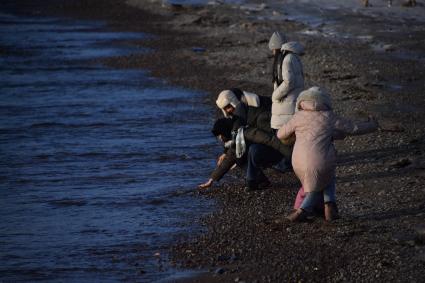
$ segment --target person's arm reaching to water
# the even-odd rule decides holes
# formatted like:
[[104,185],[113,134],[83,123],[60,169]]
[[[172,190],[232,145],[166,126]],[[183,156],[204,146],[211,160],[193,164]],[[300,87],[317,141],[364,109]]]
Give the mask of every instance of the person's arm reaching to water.
[[235,153],[231,150],[228,150],[224,157],[222,159],[220,163],[217,163],[217,166],[211,174],[211,175],[207,182],[204,183],[199,185],[198,188],[203,189],[210,188],[213,184],[213,183],[218,181],[235,165],[236,161],[236,157]]

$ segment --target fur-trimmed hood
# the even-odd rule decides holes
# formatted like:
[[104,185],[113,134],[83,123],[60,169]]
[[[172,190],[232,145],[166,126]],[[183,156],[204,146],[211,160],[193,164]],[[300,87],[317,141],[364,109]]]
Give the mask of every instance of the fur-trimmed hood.
[[291,41],[292,42],[288,42],[282,45],[281,49],[282,53],[284,51],[289,51],[296,54],[301,55],[305,54],[304,53],[304,46],[297,42]]
[[[315,86],[303,91],[302,91],[298,97],[296,104],[296,111],[302,110],[315,111],[328,111],[332,110],[331,98],[327,92],[323,89],[317,86]],[[300,104],[301,104],[302,102],[302,108]]]

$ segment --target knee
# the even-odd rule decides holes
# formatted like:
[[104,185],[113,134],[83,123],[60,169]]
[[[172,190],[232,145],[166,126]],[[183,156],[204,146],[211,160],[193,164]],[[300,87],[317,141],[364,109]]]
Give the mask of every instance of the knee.
[[250,157],[253,156],[255,156],[258,151],[258,146],[257,144],[253,144],[249,146],[249,148],[248,153]]

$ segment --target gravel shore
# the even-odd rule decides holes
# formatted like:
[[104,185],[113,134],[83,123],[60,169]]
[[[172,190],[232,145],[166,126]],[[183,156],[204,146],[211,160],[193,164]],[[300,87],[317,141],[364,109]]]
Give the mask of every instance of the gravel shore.
[[[266,171],[273,184],[271,189],[252,193],[243,192],[243,172],[236,170],[213,188],[198,196],[216,199],[217,210],[202,220],[207,229],[206,234],[189,236],[180,239],[172,248],[171,262],[177,267],[199,269],[204,272],[198,277],[180,280],[190,282],[317,282],[332,281],[425,282],[425,148],[424,144],[425,34],[425,23],[402,15],[393,18],[360,9],[322,10],[321,18],[330,21],[314,26],[291,18],[290,10],[292,1],[283,1],[281,12],[272,1],[266,1],[267,6],[253,1],[251,6],[213,5],[194,7],[178,5],[168,5],[147,1],[78,0],[74,1],[32,1],[20,12],[25,12],[104,20],[115,30],[140,31],[156,35],[149,40],[118,43],[144,47],[152,47],[156,52],[103,59],[102,63],[121,68],[148,68],[153,76],[163,78],[173,84],[207,92],[204,102],[220,115],[214,106],[215,97],[223,89],[237,87],[268,96],[272,93],[271,74],[272,59],[266,43],[274,30],[281,30],[292,40],[301,42],[307,50],[303,58],[307,86],[321,85],[330,91],[338,115],[359,120],[366,119],[370,113],[377,117],[381,127],[373,134],[338,141],[337,195],[341,218],[329,224],[318,218],[310,223],[292,224],[285,221],[284,217],[291,209],[299,184],[293,173],[279,174],[271,170]],[[415,8],[424,10],[423,4]]]

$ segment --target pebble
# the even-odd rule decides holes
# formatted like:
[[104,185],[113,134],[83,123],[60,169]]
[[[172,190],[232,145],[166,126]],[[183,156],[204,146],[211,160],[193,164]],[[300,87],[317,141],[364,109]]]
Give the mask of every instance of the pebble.
[[225,269],[223,268],[218,268],[213,272],[216,274],[220,275],[224,273],[225,271]]
[[398,168],[403,168],[411,164],[412,163],[410,159],[408,158],[403,158],[399,160],[390,164],[391,167]]
[[387,52],[394,51],[395,49],[394,45],[388,44],[387,44],[383,46],[383,49]]
[[218,261],[225,261],[229,260],[230,257],[225,255],[219,255],[217,258]]
[[420,226],[415,228],[415,243],[418,245],[425,245],[425,226]]
[[206,49],[201,47],[192,47],[192,51],[198,53],[202,53],[206,51]]

